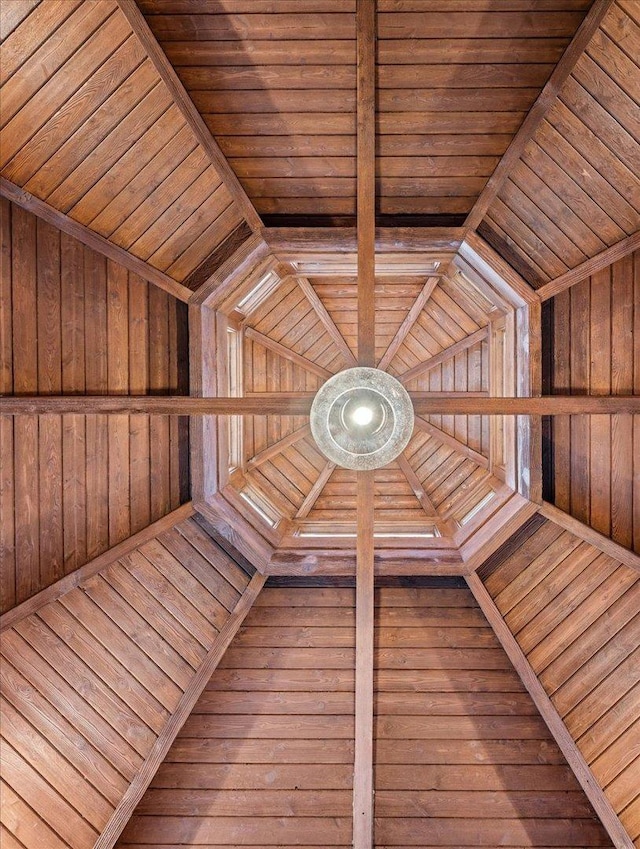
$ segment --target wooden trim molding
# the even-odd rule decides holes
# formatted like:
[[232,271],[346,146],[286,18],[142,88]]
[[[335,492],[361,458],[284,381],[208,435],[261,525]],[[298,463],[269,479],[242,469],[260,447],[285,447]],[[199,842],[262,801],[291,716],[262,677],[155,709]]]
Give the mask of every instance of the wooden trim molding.
[[532,138],[545,116],[555,101],[562,86],[570,75],[592,37],[615,0],[595,0],[595,1],[529,112],[465,221],[465,227],[471,230],[476,230],[511,172],[519,160],[526,145]]
[[544,501],[537,511],[543,516],[601,551],[614,559],[619,561],[630,568],[640,572],[640,556],[605,536],[551,504]]
[[93,250],[114,261],[181,301],[187,302],[193,294],[190,289],[175,280],[84,225],[76,221],[3,177],[0,177],[0,195],[51,224]]
[[634,845],[593,774],[513,635],[506,624],[493,600],[476,572],[466,578],[469,587],[539,711],[542,717],[594,808],[616,849],[634,849]]
[[601,270],[608,267],[616,261],[633,252],[640,249],[640,230],[606,249],[595,256],[587,260],[575,268],[571,269],[538,289],[537,293],[541,301],[545,301]]
[[218,635],[212,647],[190,681],[174,713],[171,715],[144,762],[94,845],[93,849],[112,849],[165,757],[169,749],[191,712],[201,694],[263,587],[266,580],[266,576],[255,573]]
[[118,6],[127,19],[134,33],[141,43],[160,76],[167,87],[172,98],[199,143],[207,154],[232,198],[238,205],[252,231],[262,229],[262,221],[255,208],[194,104],[152,32],[147,23],[135,0],[117,0]]
[[174,526],[194,515],[195,511],[191,501],[185,504],[104,552],[97,557],[38,593],[9,610],[0,617],[0,632],[12,627],[17,621],[35,612],[45,605],[51,603],[100,571]]

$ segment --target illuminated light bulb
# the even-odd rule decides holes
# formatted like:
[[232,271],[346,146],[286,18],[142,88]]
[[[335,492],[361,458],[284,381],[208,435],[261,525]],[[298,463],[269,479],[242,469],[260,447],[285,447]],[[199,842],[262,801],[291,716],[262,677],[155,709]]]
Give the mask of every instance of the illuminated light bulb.
[[373,412],[370,407],[360,406],[353,411],[352,415],[352,419],[358,426],[365,426],[371,423],[373,416]]

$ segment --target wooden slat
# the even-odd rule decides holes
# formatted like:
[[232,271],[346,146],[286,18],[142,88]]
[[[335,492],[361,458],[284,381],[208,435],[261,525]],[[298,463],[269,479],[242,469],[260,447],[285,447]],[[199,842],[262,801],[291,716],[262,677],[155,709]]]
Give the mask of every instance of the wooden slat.
[[633,849],[633,844],[630,838],[568,731],[554,706],[540,683],[526,657],[502,617],[496,605],[477,574],[473,573],[467,577],[467,582],[475,597],[541,714],[544,720],[575,774],[615,846],[627,849]]
[[459,453],[472,460],[483,468],[489,468],[489,462],[487,458],[481,454],[421,417],[416,415],[415,420],[416,428],[428,434],[443,444],[447,445]]
[[295,519],[302,519],[306,518],[314,506],[326,484],[336,467],[334,463],[327,461],[300,507],[295,515]]
[[137,274],[182,301],[188,301],[191,295],[191,291],[162,272],[81,224],[0,176],[0,194],[25,209],[33,213],[94,250]]
[[443,363],[480,342],[484,341],[488,335],[488,326],[480,328],[470,335],[448,347],[400,375],[399,379],[404,385],[417,377]]
[[402,453],[395,459],[406,478],[411,488],[427,516],[436,521],[440,518],[431,500],[406,457],[405,453]]
[[245,337],[253,340],[264,347],[273,351],[285,359],[290,361],[321,378],[325,380],[332,376],[332,372],[320,366],[277,341],[247,325],[244,330]]
[[545,86],[527,115],[510,145],[465,221],[465,226],[472,230],[477,229],[508,178],[509,174],[520,158],[526,146],[556,99],[563,84],[571,73],[612,4],[614,0],[596,0],[581,24]]
[[538,291],[538,295],[543,302],[568,289],[575,284],[608,267],[618,260],[640,249],[640,231],[609,247],[572,269],[541,287]]
[[377,368],[385,371],[402,345],[404,341],[430,297],[439,281],[437,277],[428,278],[420,294],[416,299],[381,359],[378,364]]
[[239,207],[252,230],[258,230],[262,225],[261,220],[237,178],[183,86],[176,72],[158,43],[134,0],[118,0],[118,4],[128,21],[137,37],[141,42],[193,133],[220,175],[227,189]]
[[264,576],[256,573],[221,630],[206,658],[193,677],[183,695],[179,704],[152,748],[144,763],[95,844],[94,849],[109,849],[114,845],[183,725],[189,716],[201,693],[251,608],[265,581]]
[[335,343],[346,364],[351,367],[357,365],[357,362],[344,338],[338,329],[312,285],[307,279],[298,276],[297,280],[299,285],[312,305],[325,329]]

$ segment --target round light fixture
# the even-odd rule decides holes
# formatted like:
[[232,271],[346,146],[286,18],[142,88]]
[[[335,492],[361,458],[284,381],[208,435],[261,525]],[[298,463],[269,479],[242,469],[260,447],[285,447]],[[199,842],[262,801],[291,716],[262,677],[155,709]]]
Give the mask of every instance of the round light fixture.
[[413,432],[414,418],[412,402],[406,390],[394,377],[376,368],[356,367],[338,373],[325,382],[317,393],[312,405],[310,422],[313,436],[319,448],[328,459],[341,467],[358,470],[368,470],[382,467],[397,457],[406,446]]

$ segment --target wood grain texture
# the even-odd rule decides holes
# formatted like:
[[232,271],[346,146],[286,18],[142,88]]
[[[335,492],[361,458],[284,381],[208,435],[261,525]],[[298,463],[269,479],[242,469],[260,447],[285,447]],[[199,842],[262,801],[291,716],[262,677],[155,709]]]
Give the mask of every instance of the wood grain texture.
[[[3,692],[8,722],[3,724],[3,750],[8,743],[2,774],[19,800],[13,808],[3,810],[3,827],[24,845],[35,849],[48,831],[58,835],[56,845],[71,847],[111,846],[182,723],[257,594],[246,573],[238,586],[238,569],[210,538],[183,519],[171,531],[185,543],[177,556],[157,540],[138,540],[137,547],[94,572],[15,622],[3,634]],[[15,808],[30,806],[30,821],[38,825],[29,829],[14,819]],[[204,580],[195,551],[218,581]],[[204,629],[206,620],[217,622]]]
[[[3,220],[7,232],[10,268],[3,263],[3,279],[7,285],[6,317],[12,322],[4,374],[6,397],[32,391],[44,401],[60,390],[79,400],[84,393],[185,391],[184,377],[170,365],[186,355],[185,308],[156,287],[21,208],[3,201]],[[7,483],[2,525],[7,555],[2,561],[6,592],[3,613],[179,506],[189,495],[180,486],[180,439],[172,439],[169,428],[154,437],[154,454],[150,453],[150,421],[125,415],[109,420],[88,403],[81,414],[56,414],[3,420],[3,474]],[[160,501],[151,498],[152,490],[165,493]],[[161,324],[167,333],[158,335]]]
[[[513,640],[516,653],[529,670],[533,686],[545,692],[561,723],[558,730],[569,738],[584,765],[577,767],[585,782],[594,782],[603,790],[606,804],[619,816],[626,806],[623,795],[609,794],[608,785],[630,762],[615,749],[615,740],[624,738],[626,747],[638,738],[633,715],[624,708],[632,700],[633,676],[629,678],[628,669],[634,665],[637,642],[640,579],[637,572],[549,520],[537,527],[522,546],[479,572],[479,590],[492,600],[506,640]],[[604,811],[598,810],[617,845],[632,846],[636,835],[621,833],[619,822]]]

